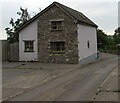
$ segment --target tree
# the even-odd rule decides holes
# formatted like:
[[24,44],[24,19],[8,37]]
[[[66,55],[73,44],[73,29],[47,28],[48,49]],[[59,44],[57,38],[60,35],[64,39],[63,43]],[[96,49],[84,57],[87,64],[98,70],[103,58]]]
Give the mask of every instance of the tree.
[[7,38],[9,43],[13,43],[18,42],[18,38],[19,36],[17,32],[16,34],[17,29],[26,22],[30,19],[30,17],[28,13],[27,9],[22,9],[24,8],[20,7],[20,12],[18,12],[16,13],[20,16],[15,22],[13,18],[12,17],[9,23],[12,27],[13,28],[7,27],[9,28],[5,28],[6,32],[8,36],[8,38]]
[[107,37],[108,41],[108,45],[114,45],[114,40],[113,35],[108,35]]
[[97,40],[98,48],[102,49],[106,49],[107,45],[108,45],[108,41],[107,34],[104,33],[103,30],[97,29]]
[[120,27],[118,27],[115,31],[114,35],[113,36],[115,44],[116,45],[120,44]]

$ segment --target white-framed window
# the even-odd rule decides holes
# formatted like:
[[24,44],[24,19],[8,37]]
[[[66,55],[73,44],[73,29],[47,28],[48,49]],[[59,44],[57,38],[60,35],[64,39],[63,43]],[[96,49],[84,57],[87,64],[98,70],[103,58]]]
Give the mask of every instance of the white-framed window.
[[34,40],[24,40],[24,52],[34,52]]

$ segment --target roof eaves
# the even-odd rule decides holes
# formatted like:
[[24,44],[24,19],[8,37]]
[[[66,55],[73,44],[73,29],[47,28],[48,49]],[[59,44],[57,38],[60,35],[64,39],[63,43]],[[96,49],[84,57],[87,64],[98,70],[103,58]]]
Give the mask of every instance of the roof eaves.
[[96,25],[90,24],[80,21],[78,21],[77,24],[80,24],[89,26],[97,28],[99,27]]

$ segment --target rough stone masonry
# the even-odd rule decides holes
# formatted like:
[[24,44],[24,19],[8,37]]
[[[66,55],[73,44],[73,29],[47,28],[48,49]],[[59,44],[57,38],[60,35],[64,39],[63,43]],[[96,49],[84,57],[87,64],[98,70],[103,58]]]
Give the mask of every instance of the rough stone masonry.
[[[39,62],[48,63],[78,63],[78,49],[77,26],[74,19],[73,19],[59,8],[55,5],[41,15],[38,20],[38,60]],[[64,41],[65,43],[65,51],[61,53],[53,53],[50,48],[50,42],[56,42],[59,41]],[[53,31],[52,32],[51,25],[51,20],[62,20],[62,28],[61,30]]]

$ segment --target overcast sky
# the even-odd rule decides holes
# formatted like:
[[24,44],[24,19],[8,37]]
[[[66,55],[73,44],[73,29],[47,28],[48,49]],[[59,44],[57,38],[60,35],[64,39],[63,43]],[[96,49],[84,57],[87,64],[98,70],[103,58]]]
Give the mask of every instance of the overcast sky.
[[[58,2],[70,7],[81,12],[91,19],[94,22],[98,25],[100,29],[101,29],[106,33],[109,35],[113,35],[114,34],[114,30],[118,27],[118,0],[97,0],[97,3],[96,0],[56,0]],[[32,17],[34,11],[35,12],[37,13],[39,10],[40,7],[42,10],[55,1],[55,0],[1,0],[0,3],[0,18],[2,18],[0,22],[0,39],[5,39],[7,37],[4,29],[11,26],[9,24],[10,18],[14,18],[15,19],[19,16],[16,13],[18,12],[20,7],[27,8],[28,8],[28,11]]]

